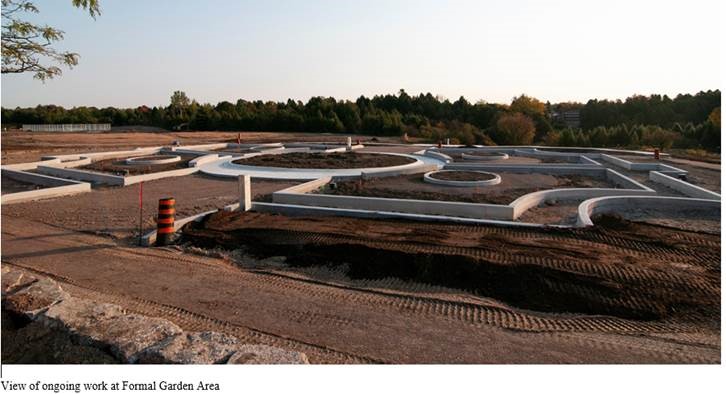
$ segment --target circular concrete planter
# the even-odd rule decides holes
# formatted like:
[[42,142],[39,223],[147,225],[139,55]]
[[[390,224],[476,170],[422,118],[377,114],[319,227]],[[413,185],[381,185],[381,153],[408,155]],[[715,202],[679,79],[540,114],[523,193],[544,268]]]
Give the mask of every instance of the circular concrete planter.
[[496,152],[494,153],[488,153],[481,155],[472,155],[464,153],[461,154],[461,158],[465,160],[480,161],[485,161],[504,160],[509,158],[509,154]]
[[125,160],[126,164],[135,165],[156,165],[173,163],[181,161],[181,157],[177,155],[156,155],[152,156],[143,156],[139,157],[129,158]]
[[494,177],[493,179],[474,181],[459,181],[438,179],[432,176],[432,174],[447,172],[459,172],[454,170],[442,170],[438,171],[431,171],[424,174],[424,181],[429,183],[448,186],[465,187],[476,187],[498,185],[501,181],[501,177],[497,174],[489,172],[477,171],[465,171],[468,172],[474,172],[489,175]]

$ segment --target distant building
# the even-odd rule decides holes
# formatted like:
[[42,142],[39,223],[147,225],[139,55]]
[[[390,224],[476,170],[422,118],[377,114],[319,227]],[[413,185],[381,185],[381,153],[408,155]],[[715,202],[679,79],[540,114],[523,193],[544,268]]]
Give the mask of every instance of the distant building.
[[566,127],[576,128],[580,128],[580,110],[567,110],[566,111],[558,112],[551,114],[555,121],[559,121],[565,124]]
[[22,127],[23,130],[43,132],[67,132],[90,131],[111,131],[111,124],[107,123],[103,124],[23,124]]

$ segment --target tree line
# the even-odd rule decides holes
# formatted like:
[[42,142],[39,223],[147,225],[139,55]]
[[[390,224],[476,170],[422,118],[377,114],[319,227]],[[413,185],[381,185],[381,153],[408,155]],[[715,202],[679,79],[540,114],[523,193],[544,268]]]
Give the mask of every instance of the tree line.
[[[50,105],[28,108],[2,109],[3,127],[35,123],[110,123],[115,126],[138,125],[154,126],[169,129],[362,133],[374,135],[397,136],[405,134],[434,142],[448,138],[457,143],[468,144],[543,144],[568,146],[657,147],[664,149],[671,147],[698,148],[720,152],[720,110],[721,98],[719,90],[680,95],[672,98],[663,95],[633,96],[623,100],[590,100],[586,103],[544,103],[535,98],[524,95],[513,98],[510,104],[471,103],[462,97],[453,102],[430,94],[410,95],[401,89],[397,94],[376,95],[371,98],[363,96],[354,101],[312,96],[307,102],[291,100],[284,102],[238,100],[234,103],[225,100],[216,104],[201,104],[179,91],[173,93],[168,106],[125,108],[76,107],[71,109]],[[579,110],[581,128],[568,129],[557,113]]]

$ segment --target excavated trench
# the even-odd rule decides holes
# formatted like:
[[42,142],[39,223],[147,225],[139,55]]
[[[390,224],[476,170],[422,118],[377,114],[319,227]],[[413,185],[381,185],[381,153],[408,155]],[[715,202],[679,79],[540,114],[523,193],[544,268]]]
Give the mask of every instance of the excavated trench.
[[[511,251],[497,245],[487,248],[486,243],[502,243],[495,237],[483,237],[475,247],[456,247],[433,245],[425,230],[411,231],[412,236],[397,242],[366,234],[365,226],[361,226],[361,233],[348,235],[301,231],[294,229],[259,227],[259,222],[231,230],[229,222],[234,214],[222,213],[204,222],[186,226],[183,240],[199,247],[209,248],[244,249],[246,253],[259,257],[285,256],[291,266],[347,266],[349,276],[354,279],[376,279],[390,277],[466,290],[501,301],[515,307],[543,312],[607,315],[637,320],[655,320],[687,317],[689,321],[705,317],[710,322],[718,313],[718,300],[720,293],[715,271],[708,270],[709,278],[691,281],[693,272],[662,274],[663,267],[632,267],[635,258],[624,256],[622,263],[604,248],[586,246],[579,240],[565,238],[547,248],[533,242],[530,233],[522,241],[511,240]],[[601,267],[596,256],[601,253],[608,253],[608,262]],[[471,231],[463,227],[462,232],[468,235]],[[554,255],[560,258],[541,258]],[[420,227],[420,223],[408,224]],[[338,218],[345,221],[355,220]]]

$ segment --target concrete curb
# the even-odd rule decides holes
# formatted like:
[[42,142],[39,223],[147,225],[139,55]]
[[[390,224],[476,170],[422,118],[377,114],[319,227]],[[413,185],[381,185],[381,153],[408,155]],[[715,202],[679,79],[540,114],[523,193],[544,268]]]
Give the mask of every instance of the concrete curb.
[[653,209],[665,212],[682,209],[702,209],[710,211],[716,210],[720,210],[721,206],[720,201],[709,199],[703,199],[676,197],[650,196],[638,196],[627,195],[623,196],[612,196],[595,198],[584,201],[578,206],[577,227],[585,227],[594,225],[590,217],[595,215],[610,212],[618,212],[625,208],[640,208]]
[[473,181],[460,181],[439,179],[431,176],[433,174],[443,172],[457,172],[450,170],[434,170],[436,171],[431,171],[424,174],[424,181],[428,183],[457,187],[478,187],[495,185],[501,183],[501,179],[500,175],[494,173],[481,171],[473,171],[475,172],[494,176],[494,178],[489,180]]

